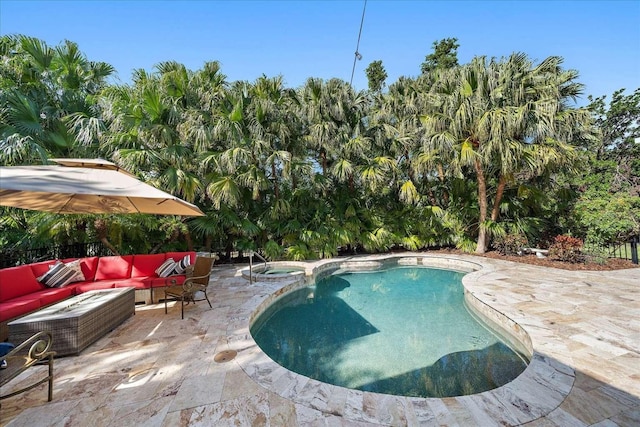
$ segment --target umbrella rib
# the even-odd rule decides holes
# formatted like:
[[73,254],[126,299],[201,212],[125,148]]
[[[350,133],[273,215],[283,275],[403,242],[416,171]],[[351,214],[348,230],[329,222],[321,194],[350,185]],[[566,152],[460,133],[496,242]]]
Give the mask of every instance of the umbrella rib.
[[66,208],[76,196],[75,194],[70,194],[70,196],[63,206],[59,209],[58,210],[56,213],[59,213],[57,214],[64,212]]
[[136,213],[141,213],[137,206],[135,204],[128,195],[126,198],[127,200],[136,211]]

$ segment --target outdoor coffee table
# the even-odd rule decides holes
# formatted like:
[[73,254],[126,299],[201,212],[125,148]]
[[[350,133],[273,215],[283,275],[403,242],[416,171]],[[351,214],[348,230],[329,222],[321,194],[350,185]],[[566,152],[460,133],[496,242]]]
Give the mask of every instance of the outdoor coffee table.
[[90,291],[70,298],[8,323],[11,342],[22,342],[37,332],[48,331],[52,333],[53,339],[52,350],[56,351],[58,356],[62,355],[77,354],[101,337],[115,328],[135,312],[135,288],[122,288]]

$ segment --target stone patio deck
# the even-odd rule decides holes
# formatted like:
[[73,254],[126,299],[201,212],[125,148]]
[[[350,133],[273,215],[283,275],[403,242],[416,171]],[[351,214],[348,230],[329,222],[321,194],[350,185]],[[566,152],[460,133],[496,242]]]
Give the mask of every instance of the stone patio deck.
[[[408,398],[350,390],[314,381],[281,368],[259,350],[248,331],[254,310],[292,280],[250,283],[238,272],[242,266],[215,266],[210,285],[213,309],[201,302],[185,307],[185,320],[181,320],[178,305],[165,316],[163,304],[136,307],[136,315],[76,356],[56,359],[53,402],[46,401],[46,385],[0,402],[0,425],[13,426],[250,426],[308,426],[436,425],[457,426],[525,425],[534,426],[640,426],[640,268],[608,272],[573,272],[468,256],[448,256],[443,258],[479,263],[483,268],[464,277],[464,284],[468,292],[497,316],[516,323],[531,339],[534,356],[529,367],[515,381],[497,389],[476,395],[441,399]],[[237,350],[237,358],[218,364],[213,357],[223,350]],[[327,261],[319,261],[308,265],[316,267]],[[10,386],[20,386],[17,379]]]

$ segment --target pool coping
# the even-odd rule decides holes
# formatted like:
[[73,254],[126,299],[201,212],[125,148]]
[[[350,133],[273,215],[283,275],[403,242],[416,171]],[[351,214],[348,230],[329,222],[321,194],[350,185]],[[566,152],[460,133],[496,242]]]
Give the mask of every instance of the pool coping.
[[[339,415],[347,421],[389,424],[398,424],[402,419],[411,424],[433,421],[433,414],[438,412],[446,399],[454,399],[467,408],[479,420],[487,420],[488,424],[514,425],[527,423],[547,415],[560,406],[572,389],[575,379],[575,370],[565,363],[561,363],[536,349],[551,338],[555,345],[563,346],[560,337],[552,337],[548,328],[541,331],[519,323],[507,314],[493,308],[486,295],[476,291],[486,276],[494,271],[493,265],[480,259],[472,261],[440,255],[426,254],[393,254],[325,260],[301,263],[306,267],[305,275],[284,279],[280,282],[269,281],[263,292],[257,294],[235,312],[234,317],[241,321],[228,337],[229,348],[239,351],[235,361],[250,378],[264,388],[299,405],[331,415]],[[321,382],[290,371],[278,364],[262,352],[251,336],[250,327],[259,314],[281,296],[310,283],[322,272],[353,262],[360,264],[364,262],[375,263],[390,259],[399,259],[408,264],[414,263],[428,266],[470,271],[462,278],[466,300],[478,311],[518,337],[531,353],[530,363],[521,375],[504,386],[477,394],[442,399],[398,396],[349,389]]]

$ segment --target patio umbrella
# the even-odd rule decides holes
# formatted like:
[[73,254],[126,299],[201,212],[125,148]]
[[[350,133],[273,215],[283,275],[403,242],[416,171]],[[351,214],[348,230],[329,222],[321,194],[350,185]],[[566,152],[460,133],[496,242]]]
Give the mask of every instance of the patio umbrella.
[[66,158],[54,158],[49,160],[49,161],[57,163],[63,166],[72,167],[82,167],[113,170],[130,175],[130,176],[135,177],[135,175],[122,168],[114,163],[100,158],[94,159]]
[[[204,216],[203,212],[196,206],[147,184],[122,171],[114,164],[115,168],[98,165],[111,162],[94,160],[84,165],[92,167],[42,166],[12,166],[0,167],[0,205],[57,213],[143,213],[165,215]],[[84,160],[82,159],[56,159],[61,160]]]

